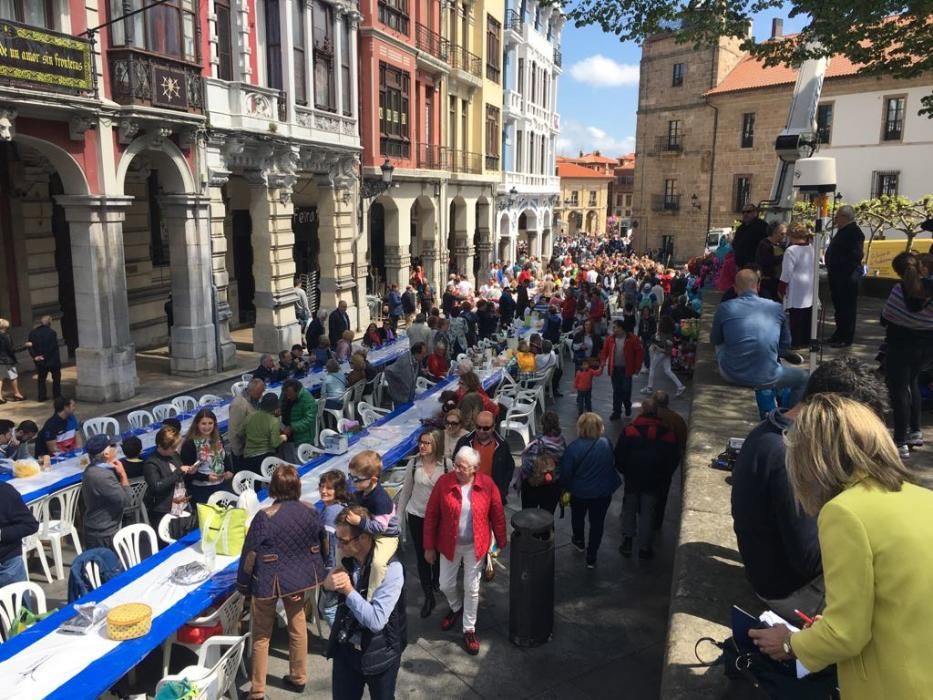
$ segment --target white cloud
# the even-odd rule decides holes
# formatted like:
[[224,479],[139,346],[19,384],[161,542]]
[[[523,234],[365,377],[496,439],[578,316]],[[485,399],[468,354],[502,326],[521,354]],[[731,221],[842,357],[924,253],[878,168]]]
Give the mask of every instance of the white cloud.
[[598,149],[602,155],[610,157],[618,156],[634,151],[635,145],[635,136],[629,136],[618,138],[595,126],[588,126],[572,119],[567,119],[561,121],[561,131],[556,143],[557,154],[568,156],[577,156],[581,150],[588,153]]
[[593,87],[617,87],[638,85],[639,77],[639,65],[623,64],[600,54],[596,54],[579,61],[571,66],[570,74],[576,81],[588,84]]

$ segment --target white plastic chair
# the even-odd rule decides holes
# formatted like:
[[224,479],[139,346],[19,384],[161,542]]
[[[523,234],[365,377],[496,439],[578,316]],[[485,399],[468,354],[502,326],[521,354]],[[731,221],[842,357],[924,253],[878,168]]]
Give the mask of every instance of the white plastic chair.
[[303,443],[296,448],[297,456],[300,462],[304,464],[314,459],[324,453],[319,448],[307,443]]
[[234,493],[238,495],[247,490],[256,490],[255,485],[257,482],[262,483],[268,483],[270,479],[262,475],[251,471],[246,470],[236,473],[230,483]]
[[[187,679],[199,688],[198,700],[212,700],[228,697],[235,683],[236,677],[236,670],[240,666],[246,641],[249,635],[239,636],[216,635],[207,639],[198,651],[198,665],[185,667],[179,674],[165,676],[156,686],[156,696],[163,684],[169,681]],[[237,691],[233,690],[234,697]]]
[[339,436],[340,434],[338,431],[326,428],[319,431],[318,438],[319,443],[322,448],[324,447],[324,438],[334,436]]
[[0,637],[6,641],[10,630],[24,604],[24,597],[27,593],[32,596],[35,608],[33,612],[37,614],[47,613],[46,598],[45,593],[39,584],[27,581],[13,583],[0,588]]
[[99,566],[96,561],[86,561],[83,570],[92,590],[95,590],[101,587],[102,583]]
[[139,477],[129,480],[129,495],[125,506],[123,515],[124,519],[130,518],[135,523],[144,523],[149,525],[148,513],[144,501],[146,493],[148,489],[148,485],[144,478]]
[[23,539],[22,543],[24,563],[28,573],[28,559],[31,552],[36,551],[47,582],[51,584],[53,580],[50,571],[44,547],[39,539],[44,516],[43,512],[47,505],[47,498],[42,498],[27,504],[33,516],[40,524],[40,531]]
[[429,389],[434,386],[434,383],[424,377],[420,376],[417,377],[415,382],[416,388],[416,393],[421,394]]
[[[80,483],[50,495],[43,511],[43,520],[39,532],[39,539],[43,542],[48,540],[52,549],[57,579],[64,579],[62,544],[63,539],[70,536],[77,554],[83,553],[77,530],[74,524],[81,484]],[[56,519],[51,519],[49,507],[52,501],[58,501],[60,508],[60,517]]]
[[149,411],[143,410],[137,410],[129,413],[127,418],[130,429],[141,429],[155,422],[155,418]]
[[500,424],[500,434],[505,438],[507,434],[511,432],[520,435],[523,440],[523,449],[531,442],[531,436],[535,434],[534,430],[536,405],[522,400],[517,400],[507,412],[506,417]]
[[231,385],[231,395],[235,398],[240,395],[246,389],[248,385],[248,381],[239,381],[241,382],[236,382]]
[[148,524],[133,524],[122,528],[113,536],[114,548],[124,567],[128,570],[141,562],[143,558],[140,547],[141,541],[144,537],[148,539],[150,548],[150,555],[158,551],[157,533]]
[[247,383],[252,380],[254,374],[250,373],[244,373],[242,374],[241,375],[241,381]]
[[116,419],[109,417],[96,417],[85,420],[83,426],[83,431],[86,439],[96,435],[106,434],[112,437],[120,434],[120,428],[119,423]]
[[362,401],[357,404],[357,409],[361,412],[365,410],[368,410],[373,412],[380,416],[388,415],[391,411],[387,409],[378,407],[377,405],[363,401]]
[[238,500],[238,495],[224,490],[220,490],[211,494],[208,499],[208,504],[213,505],[219,505],[223,507],[236,507]]
[[183,395],[173,398],[171,402],[173,406],[175,406],[179,414],[187,413],[196,410],[199,405],[198,400],[189,395]]
[[[213,627],[220,623],[223,635],[237,635],[238,629],[244,606],[244,598],[240,593],[236,592],[226,598],[218,608],[208,615],[194,618],[188,621],[187,625],[197,627]],[[177,630],[163,643],[163,674],[167,675],[169,671],[172,647],[177,644],[198,653],[204,644],[185,643],[177,640]],[[245,665],[241,656],[241,668],[244,675],[248,676]]]
[[223,403],[224,399],[218,395],[212,394],[203,394],[198,400],[198,406],[203,407],[208,407],[213,405],[217,405]]
[[171,536],[169,528],[171,521],[180,517],[181,516],[176,516],[169,513],[162,517],[159,522],[157,531],[159,539],[170,544],[177,540]]
[[157,422],[161,422],[168,418],[176,416],[179,412],[176,406],[170,403],[168,404],[161,404],[153,407],[152,412]]
[[288,463],[283,460],[275,456],[271,456],[264,459],[260,466],[260,471],[263,477],[265,477],[271,481],[272,474],[280,465]]
[[352,410],[351,400],[354,392],[352,388],[347,390],[343,393],[341,407],[338,409],[324,407],[325,401],[323,398],[319,403],[319,410],[323,407],[323,412],[328,416],[332,417],[335,427],[343,417],[352,417],[352,413],[347,413]]
[[371,425],[384,416],[371,409],[360,409],[361,422],[365,428]]

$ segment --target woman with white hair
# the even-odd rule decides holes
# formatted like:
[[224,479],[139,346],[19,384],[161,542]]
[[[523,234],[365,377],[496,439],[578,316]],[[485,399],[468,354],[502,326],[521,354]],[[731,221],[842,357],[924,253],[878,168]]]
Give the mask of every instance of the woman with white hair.
[[[454,627],[461,617],[465,649],[472,655],[478,654],[480,645],[475,633],[480,581],[485,565],[485,558],[491,547],[493,535],[500,550],[504,549],[508,542],[501,496],[493,478],[477,472],[480,461],[479,453],[472,448],[464,446],[455,454],[454,470],[440,477],[433,489],[425,511],[423,539],[424,559],[430,565],[440,556],[440,587],[451,608],[441,622],[441,630],[446,631]],[[463,564],[463,596],[458,595],[457,576],[461,563]]]
[[306,342],[306,346],[310,353],[319,346],[319,341],[321,336],[326,334],[326,325],[328,313],[325,309],[321,308],[317,312],[311,321],[308,325],[305,336]]
[[8,320],[0,318],[0,403],[7,403],[2,394],[2,386],[8,382],[13,401],[21,401],[25,399],[18,388],[18,381],[17,362],[13,342],[9,333],[10,324]]

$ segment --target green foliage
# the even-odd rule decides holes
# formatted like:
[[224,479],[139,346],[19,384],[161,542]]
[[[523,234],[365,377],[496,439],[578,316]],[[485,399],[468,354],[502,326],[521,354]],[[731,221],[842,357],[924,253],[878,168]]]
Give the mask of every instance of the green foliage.
[[933,216],[933,195],[927,195],[916,201],[912,201],[906,197],[898,195],[894,196],[883,195],[879,197],[862,201],[854,205],[857,219],[860,225],[867,227],[870,231],[869,245],[878,235],[890,230],[901,232],[906,236],[905,250],[910,249],[915,237],[922,232],[920,224]]
[[[794,66],[809,58],[840,55],[861,66],[860,72],[869,75],[888,75],[898,78],[913,78],[933,69],[933,6],[929,0],[909,4],[887,0],[791,0],[789,17],[806,17],[808,22],[793,40],[756,42],[747,34],[751,16],[772,9],[786,12],[786,3],[782,0],[570,0],[562,4],[565,12],[577,26],[595,25],[625,41],[640,42],[658,33],[675,31],[678,43],[690,43],[698,48],[714,44],[723,36],[743,39],[741,47],[770,66],[781,65]],[[924,98],[921,113],[933,118],[933,98],[933,94]]]

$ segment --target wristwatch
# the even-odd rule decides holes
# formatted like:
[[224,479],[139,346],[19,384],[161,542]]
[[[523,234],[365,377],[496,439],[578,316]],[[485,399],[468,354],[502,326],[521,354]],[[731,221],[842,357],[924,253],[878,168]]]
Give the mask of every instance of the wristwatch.
[[789,638],[783,642],[782,646],[784,653],[793,658],[795,658],[795,656],[790,643]]

